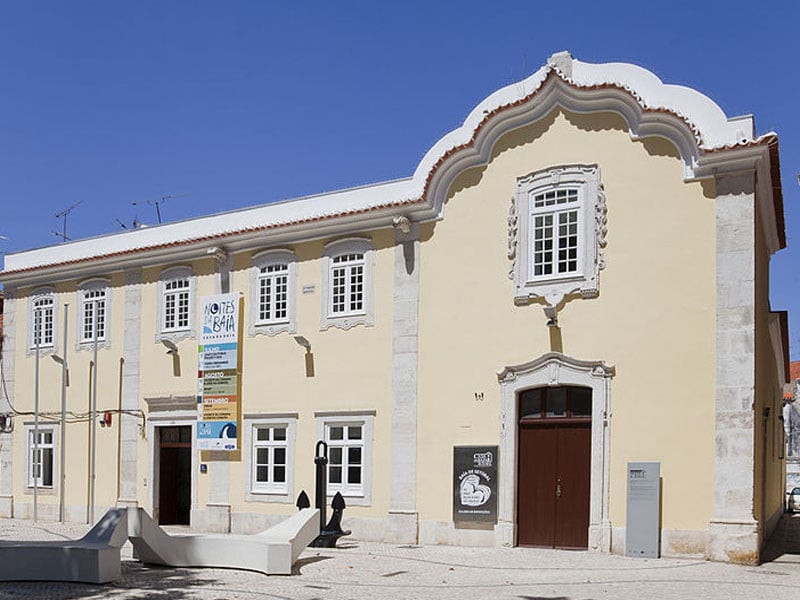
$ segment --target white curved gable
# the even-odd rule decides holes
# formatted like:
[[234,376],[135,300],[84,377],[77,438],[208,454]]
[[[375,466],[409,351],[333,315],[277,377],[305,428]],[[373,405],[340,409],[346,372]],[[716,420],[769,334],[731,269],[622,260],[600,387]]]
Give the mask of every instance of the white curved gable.
[[505,133],[536,121],[557,106],[577,112],[615,111],[624,117],[634,138],[658,135],[673,141],[683,158],[686,178],[699,176],[698,165],[705,154],[756,144],[752,117],[728,119],[719,106],[699,92],[682,86],[665,84],[647,69],[624,63],[590,64],[573,59],[566,51],[551,56],[547,64],[524,80],[497,90],[472,110],[461,127],[443,136],[423,157],[411,178],[312,196],[106,236],[6,255],[3,279],[16,273],[107,258],[122,261],[135,260],[134,255],[144,252],[162,252],[171,248],[220,243],[234,250],[257,236],[270,235],[271,241],[280,231],[280,241],[339,234],[358,229],[390,226],[394,217],[400,213],[418,221],[441,217],[448,186],[463,169],[487,163],[494,143]]

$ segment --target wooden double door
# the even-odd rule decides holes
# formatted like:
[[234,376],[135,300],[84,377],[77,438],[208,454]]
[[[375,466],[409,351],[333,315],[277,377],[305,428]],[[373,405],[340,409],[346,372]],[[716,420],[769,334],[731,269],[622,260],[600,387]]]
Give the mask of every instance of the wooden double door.
[[[573,415],[570,389],[560,388],[564,393],[559,395],[567,400],[563,414],[553,415],[547,408],[549,390],[543,390],[541,415],[526,415],[519,420],[518,490],[517,501],[518,545],[570,549],[587,549],[588,542],[591,454],[591,416],[582,415],[583,409],[577,409]],[[581,391],[574,396],[585,395]]]

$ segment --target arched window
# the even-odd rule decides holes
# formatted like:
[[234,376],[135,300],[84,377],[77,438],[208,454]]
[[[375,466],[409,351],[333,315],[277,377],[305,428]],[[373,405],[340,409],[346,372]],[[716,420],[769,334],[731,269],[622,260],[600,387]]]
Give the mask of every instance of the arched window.
[[96,340],[105,344],[109,342],[108,322],[107,318],[110,313],[110,299],[109,282],[105,280],[95,280],[82,283],[78,291],[78,309],[79,313],[77,338],[80,345],[91,344]]
[[55,344],[56,293],[51,289],[37,290],[31,297],[29,304],[29,346],[32,350],[37,347],[42,348],[53,348]]
[[374,247],[370,241],[365,239],[349,239],[335,242],[326,246],[323,256],[323,297],[322,330],[333,326],[347,329],[358,324],[374,325],[373,304],[373,281]]
[[292,251],[283,249],[265,251],[254,256],[251,265],[251,290],[250,335],[261,333],[271,336],[283,331],[295,332],[296,257]]

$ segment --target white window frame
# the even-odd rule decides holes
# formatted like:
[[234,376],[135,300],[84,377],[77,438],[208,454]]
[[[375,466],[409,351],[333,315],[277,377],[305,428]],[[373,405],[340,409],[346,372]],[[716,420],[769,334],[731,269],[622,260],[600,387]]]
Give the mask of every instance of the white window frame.
[[85,331],[86,307],[94,301],[90,298],[86,298],[88,294],[103,292],[103,312],[102,335],[98,335],[98,347],[106,348],[110,346],[111,302],[111,293],[110,282],[105,279],[94,279],[80,284],[78,292],[76,328],[77,326],[76,341],[76,349],[83,350],[92,348],[94,339],[92,334],[89,338],[84,337]]
[[[367,326],[374,326],[374,272],[375,250],[371,241],[363,238],[351,238],[330,243],[325,247],[322,258],[322,280],[323,294],[321,330],[326,330],[331,327],[337,327],[346,330],[360,324]],[[334,273],[336,269],[344,268],[347,273],[347,280],[346,284],[348,288],[352,285],[352,268],[361,266],[362,304],[360,309],[355,310],[347,309],[340,312],[334,312]],[[353,254],[359,254],[363,256],[362,260],[345,263],[337,263],[336,259]],[[348,298],[353,291],[349,288],[346,293]]]
[[[254,336],[260,334],[274,336],[281,332],[296,333],[296,293],[297,265],[295,253],[287,249],[273,249],[261,252],[253,256],[250,269],[250,287],[251,291],[249,335]],[[286,278],[286,315],[279,317],[272,315],[267,318],[261,318],[261,286],[263,281],[270,281],[272,303],[270,312],[274,312],[274,294],[276,282],[284,274]],[[285,264],[286,268],[285,273],[262,273],[263,270],[280,266]]]
[[[335,412],[319,412],[315,413],[317,424],[317,439],[325,441],[328,445],[327,497],[331,497],[339,491],[347,500],[347,505],[371,506],[373,436],[374,424],[374,411],[337,411]],[[336,446],[344,448],[357,446],[361,448],[361,482],[357,484],[349,484],[344,482],[344,474],[346,470],[347,461],[343,459],[343,483],[331,483],[330,479],[331,457],[331,448]],[[348,440],[331,440],[329,435],[331,426],[336,427],[360,426],[362,434],[360,442],[347,444]],[[346,450],[343,455],[347,454]]]
[[[35,290],[30,296],[28,304],[28,353],[30,354],[36,351],[36,321],[38,309],[37,304],[49,302],[49,306],[41,309],[46,323],[49,314],[49,336],[45,335],[39,346],[40,351],[49,352],[55,351],[57,340],[57,313],[58,303],[57,296],[54,289],[49,287]],[[44,332],[47,333],[47,327]]]
[[[600,171],[598,165],[565,165],[534,172],[518,179],[509,216],[509,257],[513,262],[509,275],[515,283],[514,302],[523,306],[536,298],[544,298],[549,305],[556,306],[569,294],[578,293],[586,299],[599,295],[599,271],[605,267],[603,252],[606,244],[606,207],[605,196],[600,179]],[[577,251],[575,270],[558,273],[558,215],[577,211]],[[535,250],[536,218],[552,215],[554,223],[553,274],[535,274]],[[536,206],[535,197],[548,192],[562,196],[573,192],[577,196],[574,201],[561,203],[554,202],[544,206]]]
[[[58,469],[57,452],[59,440],[58,427],[56,424],[39,422],[38,431],[40,437],[47,433],[51,433],[51,443],[39,445],[40,454],[44,455],[44,451],[49,451],[51,455],[52,466],[51,470],[52,474],[52,482],[48,485],[41,482],[38,485],[39,490],[48,491],[56,491],[58,479]],[[34,477],[34,454],[35,450],[34,435],[36,429],[34,423],[26,423],[24,428],[25,432],[26,456],[26,486],[31,489],[35,488]]]
[[[252,502],[294,503],[295,449],[297,413],[288,414],[245,414],[243,419],[244,429],[245,466],[247,475],[246,488],[246,500]],[[274,428],[286,428],[286,438],[284,446],[286,450],[286,481],[282,484],[269,483],[260,485],[256,480],[256,451],[259,446],[256,434],[256,429],[265,427]]]
[[[195,337],[196,278],[190,266],[177,266],[168,268],[161,272],[157,288],[158,300],[158,319],[156,341],[166,339],[175,342]],[[178,326],[168,327],[167,300],[170,295],[178,295],[185,291],[188,295],[188,317],[186,326]],[[189,287],[178,290],[168,290],[170,283],[177,281],[186,281]],[[178,305],[174,308],[177,319],[178,313]]]

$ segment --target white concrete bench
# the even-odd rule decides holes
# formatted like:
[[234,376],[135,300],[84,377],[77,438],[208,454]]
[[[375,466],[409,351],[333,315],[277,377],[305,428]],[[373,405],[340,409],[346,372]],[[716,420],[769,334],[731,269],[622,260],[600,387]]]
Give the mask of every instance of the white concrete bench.
[[142,508],[128,508],[128,534],[138,557],[143,563],[177,567],[205,567],[228,568],[256,571],[269,575],[289,575],[295,562],[304,548],[319,534],[319,510],[310,508],[304,509],[258,535],[209,534],[171,535],[162,530]]
[[54,541],[0,541],[0,581],[59,581],[93,583],[104,583],[121,578],[120,549],[127,539],[127,509],[110,509],[88,533],[78,540]]

